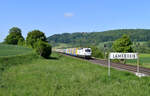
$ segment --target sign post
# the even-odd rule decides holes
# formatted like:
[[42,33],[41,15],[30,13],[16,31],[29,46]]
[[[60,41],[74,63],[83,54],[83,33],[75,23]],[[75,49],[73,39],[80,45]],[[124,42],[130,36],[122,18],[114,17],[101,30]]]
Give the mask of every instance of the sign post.
[[108,76],[110,76],[110,60],[108,56]]
[[139,58],[137,58],[137,72],[138,74],[140,70],[139,69]]
[[139,73],[139,60],[138,53],[110,53],[108,57],[108,76],[110,76],[110,68],[111,64],[110,66],[110,60],[113,59],[137,59],[137,73]]

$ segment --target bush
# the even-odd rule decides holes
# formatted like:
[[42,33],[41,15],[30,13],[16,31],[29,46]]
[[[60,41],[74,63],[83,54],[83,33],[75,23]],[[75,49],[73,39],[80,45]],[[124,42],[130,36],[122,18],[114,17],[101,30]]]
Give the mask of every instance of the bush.
[[98,47],[93,46],[89,47],[92,49],[92,56],[98,58],[104,58],[104,56],[100,49],[96,48]]
[[49,43],[39,40],[35,45],[35,49],[37,53],[41,56],[45,58],[49,58],[49,57],[51,54],[51,45]]
[[24,38],[20,38],[18,42],[18,45],[23,46],[25,45],[25,41]]

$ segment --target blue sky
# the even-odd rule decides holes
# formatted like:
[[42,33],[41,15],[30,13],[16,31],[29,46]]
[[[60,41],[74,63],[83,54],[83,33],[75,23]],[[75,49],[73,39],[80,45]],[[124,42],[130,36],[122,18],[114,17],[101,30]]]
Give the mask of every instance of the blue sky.
[[116,29],[134,29],[138,28],[143,29],[150,29],[150,1],[148,0],[0,0],[0,42],[4,40],[4,39],[8,34],[8,30],[13,27],[18,27],[22,29],[22,33],[25,38],[27,34],[30,30],[39,29],[45,33],[47,37],[51,35],[60,33],[69,32],[69,33],[76,32],[83,32],[100,31]]

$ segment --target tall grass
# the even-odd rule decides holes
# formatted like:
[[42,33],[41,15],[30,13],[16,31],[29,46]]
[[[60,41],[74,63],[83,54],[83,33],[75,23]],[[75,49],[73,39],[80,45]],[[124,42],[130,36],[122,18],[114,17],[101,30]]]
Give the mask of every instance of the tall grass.
[[0,44],[0,87],[2,83],[1,81],[2,79],[2,75],[4,71],[11,67],[15,65],[26,64],[32,62],[34,60],[36,60],[34,59],[39,57],[31,50],[31,49],[18,46],[10,45]]
[[53,53],[52,56],[53,58],[49,59],[45,59],[39,58],[32,62],[10,67],[10,68],[4,71],[2,75],[2,85],[0,89],[0,95],[5,96],[148,96],[150,93],[150,82],[149,84],[150,79],[149,77],[139,78],[132,74],[128,72],[113,70],[115,69],[111,69],[111,77],[107,77],[107,68],[99,66],[83,60],[71,58],[72,57],[65,56],[58,54]]

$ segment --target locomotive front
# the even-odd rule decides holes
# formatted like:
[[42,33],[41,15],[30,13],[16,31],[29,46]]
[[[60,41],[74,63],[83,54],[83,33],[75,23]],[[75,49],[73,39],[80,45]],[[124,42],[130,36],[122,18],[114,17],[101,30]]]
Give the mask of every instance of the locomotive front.
[[84,48],[83,51],[84,49],[84,54],[85,58],[91,58],[92,52],[91,48]]

